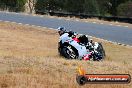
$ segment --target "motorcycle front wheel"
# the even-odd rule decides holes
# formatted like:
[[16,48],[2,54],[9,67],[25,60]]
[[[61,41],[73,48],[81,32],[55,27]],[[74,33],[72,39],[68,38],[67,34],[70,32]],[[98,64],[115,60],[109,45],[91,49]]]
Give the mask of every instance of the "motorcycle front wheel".
[[61,51],[62,54],[65,58],[70,59],[76,59],[77,57],[77,56],[74,50],[69,46],[64,46]]

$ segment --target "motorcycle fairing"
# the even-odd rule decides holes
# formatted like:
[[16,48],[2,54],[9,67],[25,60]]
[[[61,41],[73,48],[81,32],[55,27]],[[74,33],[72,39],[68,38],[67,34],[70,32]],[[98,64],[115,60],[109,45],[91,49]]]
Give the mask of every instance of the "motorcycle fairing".
[[72,40],[68,42],[70,43],[69,44],[76,48],[78,51],[79,57],[81,57],[81,58],[88,53],[86,48],[85,45],[81,45],[78,43],[77,42],[77,41]]

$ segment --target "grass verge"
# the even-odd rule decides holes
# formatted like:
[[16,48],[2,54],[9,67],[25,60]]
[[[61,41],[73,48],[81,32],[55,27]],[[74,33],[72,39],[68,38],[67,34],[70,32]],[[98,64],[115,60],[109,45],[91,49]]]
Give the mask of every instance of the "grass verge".
[[[123,46],[115,45],[101,40],[93,39],[96,41],[101,41],[106,51],[106,55],[107,55],[104,61],[100,62],[85,61],[73,60],[66,60],[62,57],[59,56],[57,50],[57,44],[59,36],[58,35],[56,31],[52,30],[44,29],[35,27],[19,25],[15,24],[8,23],[4,23],[0,22],[0,87],[3,88],[80,88],[80,87],[76,82],[75,77],[76,79],[77,70],[78,66],[82,66],[87,72],[87,73],[94,74],[107,74],[109,73],[114,74],[127,73],[132,75],[132,48]],[[94,84],[96,85],[90,84],[83,86],[83,88],[130,88],[132,87],[132,83],[128,84],[110,84],[104,85]]]

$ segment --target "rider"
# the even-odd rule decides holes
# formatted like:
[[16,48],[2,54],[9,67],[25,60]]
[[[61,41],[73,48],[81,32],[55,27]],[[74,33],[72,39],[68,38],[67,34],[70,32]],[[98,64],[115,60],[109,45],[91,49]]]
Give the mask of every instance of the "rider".
[[65,32],[66,34],[66,31],[64,27],[58,27],[58,32],[60,36],[64,34]]
[[69,35],[67,36],[72,37],[74,37],[75,32],[74,34],[74,32],[70,30],[69,32],[64,29],[66,28],[62,27],[58,27],[58,32],[60,36],[64,34],[64,33],[68,33]]
[[59,38],[63,37],[61,38],[67,37],[71,38],[79,43],[81,43],[85,45],[87,45],[88,41],[88,38],[84,35],[83,35],[78,38],[77,39],[77,34],[75,32],[71,31],[67,32],[64,27],[58,27],[58,32],[61,37]]
[[69,33],[66,31],[64,27],[59,27],[58,30],[58,32],[60,36],[60,40],[66,41],[67,40],[71,40],[71,37],[69,37]]

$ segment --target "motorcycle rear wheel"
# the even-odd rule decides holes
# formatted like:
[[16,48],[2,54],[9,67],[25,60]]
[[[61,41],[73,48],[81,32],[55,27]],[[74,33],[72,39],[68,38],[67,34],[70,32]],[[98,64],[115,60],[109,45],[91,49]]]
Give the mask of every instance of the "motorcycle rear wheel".
[[98,51],[94,53],[93,56],[93,61],[101,61],[105,58],[106,54],[105,56],[105,51],[101,43],[98,43],[99,45],[96,51]]

